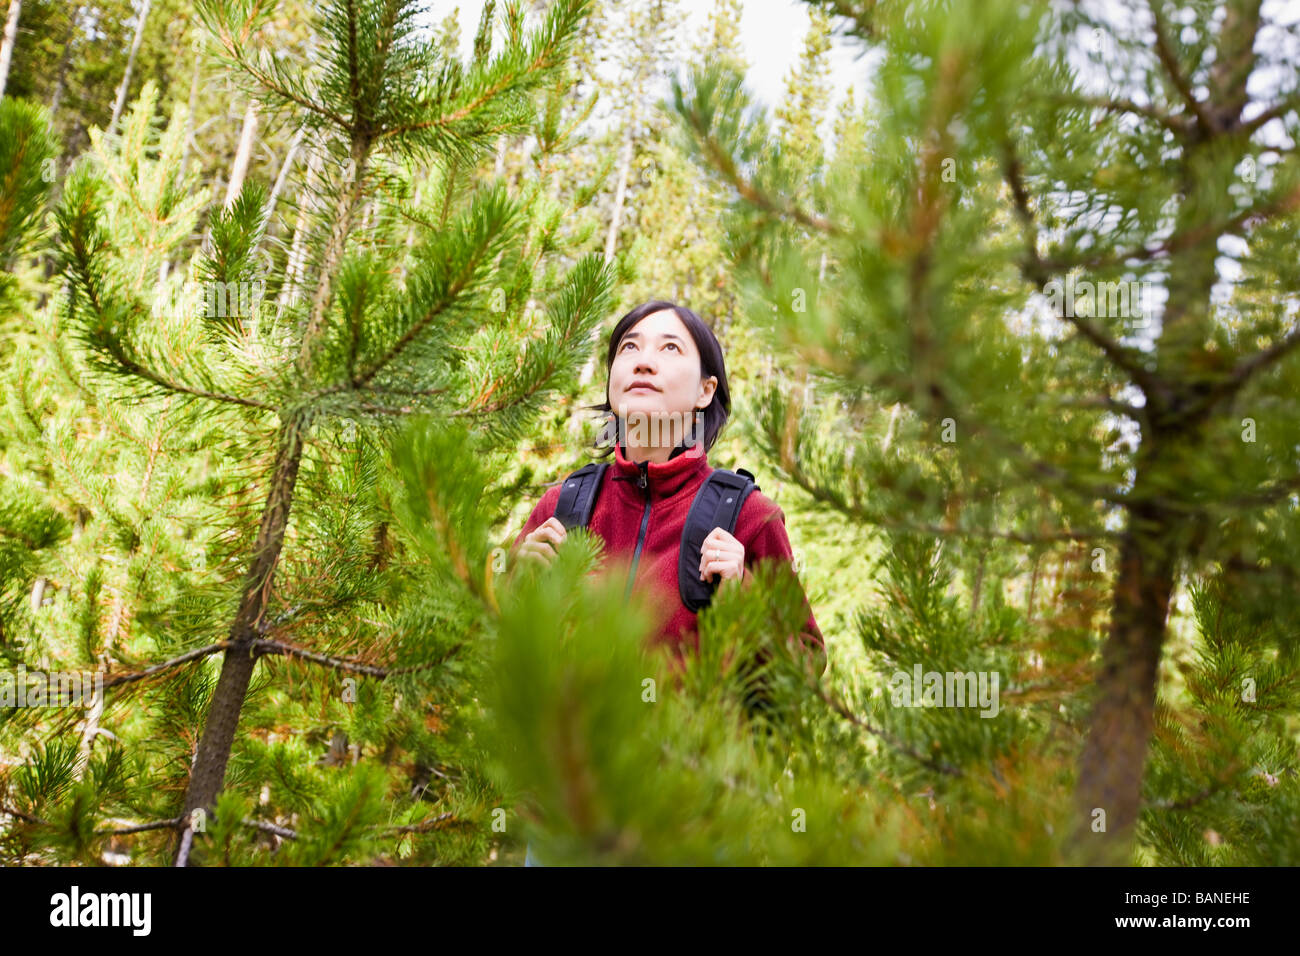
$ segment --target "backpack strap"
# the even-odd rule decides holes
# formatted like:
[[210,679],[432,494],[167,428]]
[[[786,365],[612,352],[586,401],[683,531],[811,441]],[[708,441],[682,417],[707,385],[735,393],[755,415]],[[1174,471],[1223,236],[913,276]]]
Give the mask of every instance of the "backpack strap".
[[684,605],[694,613],[709,605],[719,580],[716,575],[710,580],[701,580],[698,575],[704,539],[717,527],[722,527],[730,533],[734,531],[742,505],[750,492],[758,489],[753,474],[743,469],[734,470],[715,469],[701,486],[692,503],[684,527],[679,553],[679,591]]
[[564,481],[554,515],[567,530],[576,527],[586,527],[590,520],[603,477],[610,464],[593,462],[571,473]]

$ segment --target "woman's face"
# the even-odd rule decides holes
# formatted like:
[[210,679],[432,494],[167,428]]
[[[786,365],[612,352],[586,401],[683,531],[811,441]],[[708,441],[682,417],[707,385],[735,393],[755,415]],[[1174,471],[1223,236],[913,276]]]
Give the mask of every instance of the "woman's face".
[[638,417],[648,420],[668,418],[672,424],[673,444],[678,443],[689,428],[696,410],[707,407],[718,384],[716,375],[701,380],[701,360],[693,339],[674,311],[666,309],[646,316],[625,333],[617,346],[609,375],[608,398],[613,411],[626,422],[629,429],[634,428]]

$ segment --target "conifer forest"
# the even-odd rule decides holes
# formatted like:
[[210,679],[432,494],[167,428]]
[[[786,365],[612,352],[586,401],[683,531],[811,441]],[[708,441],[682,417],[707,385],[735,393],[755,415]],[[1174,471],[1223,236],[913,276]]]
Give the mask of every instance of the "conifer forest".
[[[0,75],[0,856],[4,866],[521,866],[530,853],[551,866],[1300,866],[1300,8],[1281,0],[488,0],[6,0]],[[711,468],[745,469],[783,518],[791,558],[740,563],[695,616],[698,642],[679,662],[652,638],[665,607],[628,575],[610,574],[598,525],[571,527],[546,561],[523,560],[517,538],[545,493],[598,456],[619,317],[656,300],[692,309],[724,352],[731,414],[706,455]],[[778,72],[747,40],[782,5],[807,23]],[[816,656],[791,639],[811,610],[825,643]],[[759,96],[754,77],[777,71],[775,99]]]

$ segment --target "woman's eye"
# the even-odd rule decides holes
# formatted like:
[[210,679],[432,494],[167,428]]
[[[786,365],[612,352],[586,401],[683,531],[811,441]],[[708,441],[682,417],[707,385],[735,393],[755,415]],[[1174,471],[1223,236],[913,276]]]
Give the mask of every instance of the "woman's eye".
[[680,352],[681,350],[679,346],[675,343],[671,342],[667,343],[667,344],[678,350]]

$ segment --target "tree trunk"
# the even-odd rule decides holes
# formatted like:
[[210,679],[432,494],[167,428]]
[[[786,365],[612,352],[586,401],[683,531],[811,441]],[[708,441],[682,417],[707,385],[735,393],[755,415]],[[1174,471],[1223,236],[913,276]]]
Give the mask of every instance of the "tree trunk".
[[66,88],[66,77],[71,55],[76,26],[82,11],[82,7],[77,7],[70,18],[63,45],[59,64],[56,71],[56,79],[50,105],[50,117],[52,122],[60,107]]
[[152,0],[144,0],[136,27],[125,70],[108,128],[109,133],[115,128],[123,110],[128,93],[135,60],[142,42],[146,21],[151,8]]
[[1075,845],[1082,863],[1126,865],[1141,806],[1141,783],[1153,721],[1158,665],[1164,640],[1169,601],[1174,586],[1178,549],[1172,535],[1173,522],[1146,497],[1156,450],[1146,455],[1140,455],[1138,478],[1133,492],[1137,502],[1129,508],[1128,528],[1122,540],[1112,602],[1110,631],[1103,649],[1096,694],[1080,761],[1076,795],[1078,816]]
[[298,212],[284,280],[277,301],[277,306],[281,311],[295,301],[300,280],[304,270],[307,253],[307,234],[309,230],[311,209],[315,202],[315,194],[323,161],[321,153],[317,151],[312,153],[308,165],[308,172],[305,184],[299,193]]
[[620,158],[618,175],[613,207],[604,249],[604,262],[608,264],[614,257],[621,225],[629,178],[633,147],[632,126],[630,122],[625,131]]
[[192,71],[191,84],[187,106],[186,128],[184,136],[180,166],[180,178],[183,180],[187,172],[191,154],[195,128],[194,118],[196,109],[200,75],[201,61],[201,50],[196,49]]
[[221,671],[208,714],[184,802],[175,864],[186,866],[192,837],[188,829],[193,809],[210,810],[220,792],[239,719],[255,663],[250,643],[257,638],[269,602],[273,574],[282,548],[303,449],[303,435],[298,421],[292,419],[281,428],[272,480],[254,548],[254,559],[245,580],[240,605],[227,638],[235,645],[225,652]]
[[3,97],[16,39],[20,13],[21,0],[10,0],[2,41],[0,45],[0,97]]
[[266,218],[269,223],[284,187],[306,132],[305,127],[300,127],[290,145],[281,166],[267,202]]
[[243,121],[240,138],[232,164],[226,193],[223,203],[223,209],[229,209],[238,197],[246,177],[257,127],[257,99],[250,98]]

